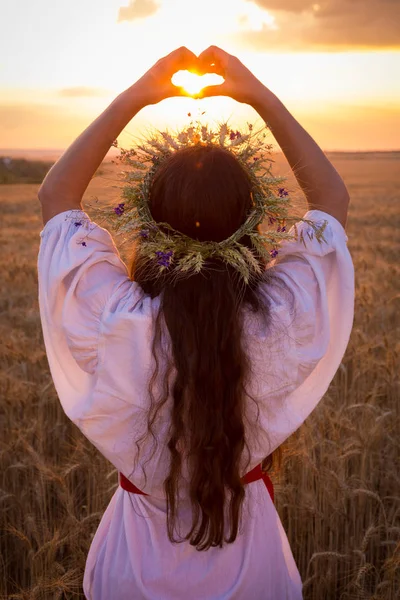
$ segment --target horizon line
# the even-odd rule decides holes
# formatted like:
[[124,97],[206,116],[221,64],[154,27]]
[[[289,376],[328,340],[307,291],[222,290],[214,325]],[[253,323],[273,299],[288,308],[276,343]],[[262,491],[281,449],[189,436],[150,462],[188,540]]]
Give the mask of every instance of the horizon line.
[[[323,152],[336,153],[400,153],[400,146],[399,148],[387,149],[322,149]],[[52,152],[57,153],[64,153],[68,148],[0,148],[0,153],[12,152],[13,153],[20,152],[41,153],[48,153]],[[277,150],[272,150],[272,153],[284,153],[281,149]],[[111,149],[107,153],[104,158],[106,158]],[[117,152],[113,152],[113,154],[118,154]]]

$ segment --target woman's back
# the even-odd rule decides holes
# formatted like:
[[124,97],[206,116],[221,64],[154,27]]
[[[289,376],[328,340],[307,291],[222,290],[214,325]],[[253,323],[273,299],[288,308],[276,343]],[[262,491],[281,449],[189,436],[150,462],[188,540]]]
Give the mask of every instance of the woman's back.
[[[349,194],[338,174],[320,149],[272,93],[234,57],[213,46],[198,58],[184,47],[163,58],[94,122],[51,170],[39,191],[45,223],[39,255],[39,302],[45,344],[53,380],[65,413],[120,473],[120,481],[91,544],[85,571],[84,592],[95,600],[118,598],[176,599],[181,598],[287,600],[301,599],[301,580],[267,483],[259,468],[302,423],[323,397],[339,366],[347,346],[353,322],[354,272],[345,230]],[[77,202],[111,142],[139,108],[175,94],[170,78],[177,66],[212,70],[225,76],[221,88],[205,88],[203,95],[224,94],[253,106],[269,126],[286,154],[311,209],[286,233],[288,193],[264,166],[264,154],[248,143],[250,136],[222,125],[216,139],[205,127],[185,129],[175,140],[164,131],[162,140],[152,140],[141,165],[134,152],[123,153],[126,161],[141,172],[132,174],[122,202],[112,212],[132,233],[133,258],[128,270],[107,230],[93,223]],[[266,216],[274,230],[263,234],[259,226]]]
[[[118,577],[118,598],[124,598],[124,578],[128,597],[169,598],[188,597],[191,584],[196,598],[241,598],[248,589],[247,597],[278,598],[284,588],[286,598],[299,598],[299,575],[278,515],[262,481],[256,481],[246,486],[242,526],[234,543],[200,552],[187,543],[171,545],[165,526],[166,504],[163,484],[170,462],[167,444],[170,424],[171,398],[163,407],[154,428],[159,443],[151,461],[144,465],[153,448],[151,435],[142,445],[138,467],[132,471],[137,453],[135,441],[146,429],[149,405],[147,388],[152,369],[151,343],[160,300],[146,295],[137,283],[130,280],[109,233],[89,220],[88,214],[81,213],[61,213],[50,220],[43,231],[38,264],[41,314],[48,358],[57,391],[65,412],[106,458],[147,496],[131,494],[118,487],[104,515],[92,543],[86,566],[84,587],[87,598],[109,598]],[[250,353],[253,371],[250,391],[260,410],[258,434],[255,434],[256,404],[250,399],[246,399],[246,434],[251,454],[248,472],[299,427],[324,394],[339,365],[347,345],[353,321],[354,272],[344,229],[334,217],[318,211],[310,211],[304,217],[329,222],[324,234],[328,244],[321,246],[315,239],[306,245],[293,241],[282,244],[279,258],[269,267],[294,293],[295,305],[291,307],[290,296],[279,284],[260,286],[259,293],[270,303],[271,327],[266,331],[264,317],[244,310],[245,346]],[[184,482],[178,491],[182,499],[178,520],[181,533],[186,533],[192,519]],[[79,233],[73,222],[77,219],[88,227],[88,254],[82,255],[77,240]],[[257,596],[267,581],[271,587],[271,595]],[[166,584],[165,573],[169,574],[170,592]],[[135,584],[137,596],[131,596]],[[305,223],[297,226],[307,231]],[[147,483],[142,468],[146,469]]]

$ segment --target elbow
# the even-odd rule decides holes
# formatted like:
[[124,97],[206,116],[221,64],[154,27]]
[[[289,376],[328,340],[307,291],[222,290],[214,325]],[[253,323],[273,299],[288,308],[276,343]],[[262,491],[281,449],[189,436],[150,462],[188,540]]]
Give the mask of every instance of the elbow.
[[39,189],[37,193],[38,199],[41,204],[43,204],[44,201],[45,203],[45,198],[47,197],[47,193],[46,189],[42,185]]
[[41,203],[46,202],[47,199],[53,196],[49,182],[50,181],[46,181],[46,177],[41,184],[38,190],[37,194],[38,198]]
[[350,195],[348,190],[345,184],[343,184],[344,188],[343,193],[343,200],[347,205],[347,207],[350,203]]
[[348,214],[348,210],[350,202],[350,195],[345,196],[334,206],[333,210],[330,211],[333,216],[340,222],[346,232]]
[[40,189],[37,194],[38,199],[41,205],[44,206],[49,204],[53,204],[55,196],[47,189],[49,188],[43,188],[45,189]]
[[39,188],[37,195],[39,200],[41,204],[45,204],[50,201],[50,202],[54,202],[54,198],[57,198],[59,200],[63,200],[61,192],[59,186],[55,186],[51,185],[49,181],[44,181]]
[[52,167],[46,174],[43,180],[42,180],[41,184],[37,193],[39,201],[42,203],[50,195],[51,179],[49,175],[52,169]]

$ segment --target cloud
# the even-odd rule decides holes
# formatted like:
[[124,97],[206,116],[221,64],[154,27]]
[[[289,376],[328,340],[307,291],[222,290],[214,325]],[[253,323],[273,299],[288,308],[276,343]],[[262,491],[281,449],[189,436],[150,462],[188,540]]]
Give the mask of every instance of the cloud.
[[261,8],[268,10],[281,10],[298,13],[308,9],[317,3],[315,2],[310,2],[310,0],[246,0],[257,5]]
[[107,96],[109,93],[109,91],[104,89],[99,88],[95,88],[80,86],[82,87],[78,87],[66,88],[59,90],[58,95],[62,97],[98,97]]
[[321,0],[317,1],[303,0],[247,0],[271,13],[276,19],[277,30],[272,30],[266,25],[259,32],[245,28],[237,34],[236,41],[243,46],[261,51],[270,50],[313,50],[330,51],[350,49],[385,48],[400,49],[400,0]]
[[158,11],[160,7],[158,3],[153,0],[130,0],[129,5],[125,7],[120,7],[118,17],[118,22],[127,21],[132,21],[134,20],[148,17],[154,14]]

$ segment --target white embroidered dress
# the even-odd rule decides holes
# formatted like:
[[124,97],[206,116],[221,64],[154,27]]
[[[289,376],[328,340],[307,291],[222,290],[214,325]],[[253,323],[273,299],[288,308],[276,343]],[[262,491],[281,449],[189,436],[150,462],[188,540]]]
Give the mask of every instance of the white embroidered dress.
[[[235,543],[200,552],[188,543],[170,544],[166,528],[166,504],[162,484],[169,470],[169,451],[166,444],[172,398],[166,403],[157,426],[158,450],[145,467],[148,478],[145,486],[141,464],[133,471],[136,448],[134,442],[144,431],[149,403],[147,388],[152,369],[151,342],[159,298],[150,299],[136,282],[132,282],[108,231],[91,221],[85,212],[69,210],[58,214],[49,220],[42,231],[38,259],[39,301],[44,340],[51,373],[59,399],[66,414],[89,440],[115,467],[148,496],[133,494],[118,486],[103,516],[90,547],[82,585],[89,600],[243,600],[301,600],[302,582],[279,516],[262,480],[247,484],[242,525]],[[255,377],[250,391],[259,404],[261,428],[257,434],[246,424],[246,433],[251,452],[251,461],[243,475],[251,470],[290,436],[303,422],[325,394],[343,358],[352,329],[354,312],[354,266],[347,246],[348,236],[339,221],[323,211],[310,210],[303,217],[319,223],[328,220],[324,234],[326,245],[306,236],[313,231],[306,223],[298,222],[298,231],[304,230],[307,248],[299,241],[283,241],[276,260],[270,264],[295,294],[296,319],[289,313],[287,296],[277,289],[269,289],[274,329],[268,332],[256,315],[246,316],[246,346],[251,354]],[[180,492],[183,503],[179,513],[182,534],[186,534],[192,521],[184,484]],[[246,408],[250,424],[256,415],[253,401],[249,399]],[[153,447],[151,438],[143,448],[140,462],[144,462]]]

